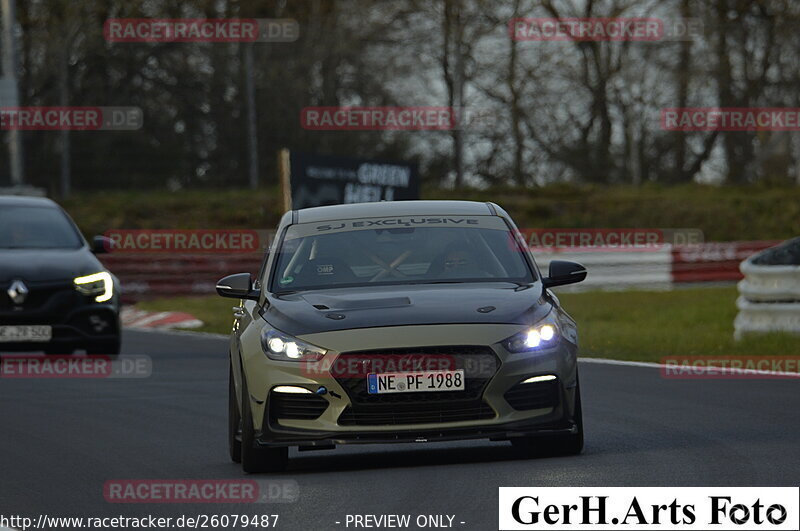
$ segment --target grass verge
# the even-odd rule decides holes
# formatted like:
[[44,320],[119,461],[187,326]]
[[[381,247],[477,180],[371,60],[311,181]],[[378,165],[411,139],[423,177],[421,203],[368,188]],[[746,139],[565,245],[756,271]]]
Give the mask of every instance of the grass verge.
[[737,312],[735,304],[738,293],[735,286],[724,287],[690,288],[656,292],[640,291],[571,293],[559,295],[562,305],[578,323],[581,356],[625,360],[659,362],[666,356],[785,356],[800,353],[800,336],[780,333],[747,336],[739,342],[733,340],[733,322]]
[[[578,321],[581,356],[636,361],[660,362],[666,356],[785,356],[800,353],[800,336],[785,334],[769,334],[748,337],[738,342],[733,340],[733,321],[737,312],[735,305],[738,290],[732,286],[724,287],[679,289],[672,291],[653,291],[564,293],[559,295],[564,308]],[[139,303],[136,308],[152,311],[183,311],[193,314],[206,324],[200,331],[227,334],[232,322],[231,308],[237,301],[214,297],[161,299]]]

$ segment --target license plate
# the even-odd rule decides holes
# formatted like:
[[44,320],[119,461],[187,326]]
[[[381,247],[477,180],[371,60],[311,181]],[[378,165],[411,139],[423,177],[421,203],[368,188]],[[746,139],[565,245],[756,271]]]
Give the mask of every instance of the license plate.
[[52,326],[0,326],[0,343],[5,342],[49,342],[52,337]]
[[407,392],[459,391],[465,389],[464,369],[449,371],[433,371],[390,373],[373,373],[367,375],[368,394],[400,393]]

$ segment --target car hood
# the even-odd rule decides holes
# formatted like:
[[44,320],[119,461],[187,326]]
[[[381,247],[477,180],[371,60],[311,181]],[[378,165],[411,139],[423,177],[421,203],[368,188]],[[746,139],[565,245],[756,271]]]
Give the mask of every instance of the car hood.
[[543,318],[551,309],[551,305],[540,297],[542,286],[538,283],[522,286],[510,283],[464,283],[460,284],[429,284],[335,289],[301,292],[277,296],[272,294],[267,295],[268,305],[261,314],[273,327],[295,336],[313,333],[360,328],[391,326],[434,324],[531,324]]
[[78,249],[0,249],[0,283],[18,279],[30,282],[65,280],[71,280],[78,276],[95,273],[105,269],[93,254],[85,248]]

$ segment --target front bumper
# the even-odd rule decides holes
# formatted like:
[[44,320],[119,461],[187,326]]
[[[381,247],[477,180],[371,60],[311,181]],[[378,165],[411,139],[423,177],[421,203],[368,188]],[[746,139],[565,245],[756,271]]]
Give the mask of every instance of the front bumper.
[[324,447],[335,445],[356,444],[440,442],[457,440],[484,439],[499,441],[522,437],[575,434],[579,430],[572,420],[563,420],[559,422],[548,422],[544,419],[538,419],[539,423],[527,421],[496,425],[461,428],[451,428],[400,430],[390,432],[360,431],[355,430],[334,433],[284,429],[278,426],[271,426],[256,439],[259,445],[265,447],[279,447],[283,446]]
[[[328,337],[300,338],[324,346],[335,345],[348,354],[378,351],[382,343],[407,351],[433,349],[483,349],[496,358],[497,363],[480,387],[451,401],[446,393],[441,393],[442,402],[428,401],[424,393],[407,394],[403,397],[393,396],[389,403],[373,404],[354,394],[355,387],[326,371],[315,372],[302,363],[268,361],[258,345],[249,345],[247,334],[243,336],[242,359],[247,379],[257,438],[264,446],[321,446],[356,443],[435,441],[466,439],[485,439],[502,440],[514,437],[554,433],[569,433],[575,429],[573,422],[577,350],[574,344],[563,340],[554,348],[532,354],[510,354],[499,343],[520,330],[520,325],[431,325],[405,327],[390,327],[379,330],[344,331],[321,334]],[[314,393],[325,387],[325,394],[299,395],[312,398],[305,410],[299,405],[291,411],[314,410],[313,404],[320,404],[319,412],[303,418],[303,414],[284,416],[275,411],[273,387],[286,385],[302,387]],[[510,399],[508,393],[526,379],[537,375],[552,375],[557,378],[552,382],[554,399],[526,408]],[[475,415],[459,417],[445,414],[449,403],[466,411],[475,411]],[[375,418],[363,413],[379,410],[386,422],[370,422]],[[470,347],[453,347],[453,338],[458,338]],[[353,410],[361,411],[361,420],[354,420]],[[423,414],[405,415],[409,410]],[[426,401],[430,406],[414,405]]]
[[52,339],[47,342],[0,342],[0,351],[13,351],[18,352],[43,350],[68,352],[87,345],[118,340],[120,334],[119,307],[117,297],[106,303],[98,303],[74,290],[71,283],[65,282],[30,283],[31,294],[27,303],[17,307],[5,299],[0,306],[0,325],[18,326],[47,325],[52,326]]
[[346,431],[339,430],[332,432],[309,429],[300,429],[283,426],[280,419],[270,418],[270,408],[266,408],[261,430],[257,436],[258,445],[269,447],[289,446],[318,447],[347,444],[397,443],[408,442],[434,442],[475,439],[488,439],[494,441],[508,440],[513,438],[577,433],[577,427],[572,418],[574,399],[574,390],[564,390],[558,406],[533,412],[531,417],[521,421],[511,422],[503,422],[498,417],[489,423],[451,423],[433,423],[412,428],[393,426],[388,429],[368,430],[358,426],[349,426]]

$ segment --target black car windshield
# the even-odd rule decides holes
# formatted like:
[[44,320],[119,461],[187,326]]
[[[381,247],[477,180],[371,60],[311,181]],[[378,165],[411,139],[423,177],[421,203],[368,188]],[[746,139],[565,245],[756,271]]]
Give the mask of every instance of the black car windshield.
[[533,283],[533,273],[507,225],[501,218],[493,216],[474,216],[470,217],[403,217],[342,220],[333,222],[300,224],[289,227],[280,247],[273,275],[272,291],[277,293],[291,291],[390,284],[486,282],[504,281],[519,283]]
[[63,212],[57,208],[29,206],[3,206],[0,210],[0,249],[76,249],[81,247],[83,243],[75,228]]

